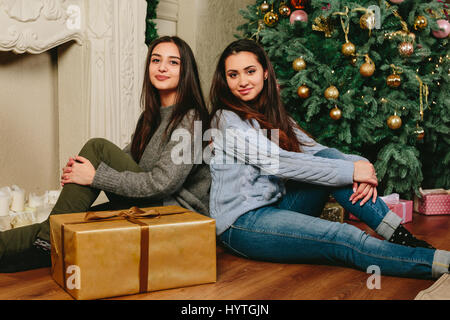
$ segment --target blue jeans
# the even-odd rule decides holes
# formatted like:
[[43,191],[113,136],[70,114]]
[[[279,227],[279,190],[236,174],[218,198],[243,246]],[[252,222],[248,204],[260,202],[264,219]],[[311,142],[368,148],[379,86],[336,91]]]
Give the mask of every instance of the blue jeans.
[[[366,272],[368,267],[374,265],[379,267],[382,275],[428,279],[436,278],[447,272],[450,261],[450,252],[425,248],[416,248],[396,244],[370,236],[357,227],[345,223],[333,222],[319,218],[325,204],[330,194],[347,210],[351,212],[385,239],[389,239],[402,220],[391,211],[381,199],[377,198],[375,203],[370,200],[360,207],[360,200],[353,205],[349,199],[353,192],[352,187],[331,187],[307,184],[289,180],[286,184],[286,195],[277,203],[250,211],[239,217],[230,228],[220,235],[220,239],[224,245],[238,255],[251,259],[283,263],[325,264],[352,267]],[[342,158],[342,154],[331,149],[327,149],[317,152],[316,156],[332,158]]]

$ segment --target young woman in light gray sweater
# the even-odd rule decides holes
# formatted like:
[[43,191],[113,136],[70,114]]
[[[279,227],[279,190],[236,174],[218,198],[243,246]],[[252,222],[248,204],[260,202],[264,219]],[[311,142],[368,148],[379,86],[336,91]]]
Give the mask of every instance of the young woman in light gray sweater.
[[[174,148],[180,142],[171,140],[172,133],[181,131],[189,139],[198,136],[194,134],[194,120],[205,130],[209,127],[209,115],[202,95],[196,62],[188,44],[178,37],[163,37],[154,41],[149,47],[141,99],[143,111],[138,121],[131,143],[122,150],[112,143],[104,139],[97,138],[89,140],[82,149],[77,157],[70,158],[61,176],[62,192],[51,214],[59,214],[92,210],[91,206],[103,189],[110,202],[93,209],[100,210],[126,209],[135,206],[145,207],[167,205],[178,205],[205,215],[209,214],[209,199],[210,177],[209,167],[201,162],[202,148],[193,148],[196,144],[190,139],[188,155],[178,154]],[[50,251],[49,220],[42,223],[15,229],[0,233],[0,272],[12,272],[50,265]]]
[[[450,252],[445,250],[437,250],[424,241],[417,239],[401,225],[401,220],[377,195],[377,178],[373,165],[363,157],[343,154],[337,150],[319,144],[306,134],[287,114],[281,102],[273,68],[262,47],[254,41],[244,39],[233,42],[225,49],[220,58],[214,75],[210,95],[212,102],[212,127],[217,129],[213,138],[213,156],[210,162],[212,178],[210,207],[211,217],[216,219],[217,233],[221,242],[233,252],[246,258],[285,263],[327,264],[351,267],[366,271],[369,266],[377,265],[383,275],[432,279],[449,272]],[[358,228],[349,224],[329,221],[319,218],[325,203],[331,194],[344,208],[358,217],[379,234],[385,241],[370,236]]]

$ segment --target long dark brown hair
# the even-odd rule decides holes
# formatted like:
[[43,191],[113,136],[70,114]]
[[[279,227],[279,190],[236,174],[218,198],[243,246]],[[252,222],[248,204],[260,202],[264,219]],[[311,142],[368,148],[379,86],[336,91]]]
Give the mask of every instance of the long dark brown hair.
[[[246,39],[241,39],[233,42],[227,46],[220,57],[214,74],[210,92],[211,108],[211,119],[213,119],[217,111],[223,109],[232,111],[239,115],[243,121],[253,119],[257,121],[262,129],[279,129],[279,146],[283,149],[288,151],[301,152],[300,143],[297,138],[294,131],[294,127],[300,128],[289,116],[285,109],[281,99],[276,80],[276,76],[272,65],[267,55],[264,50],[259,44],[252,40]],[[268,77],[260,94],[253,101],[245,102],[234,96],[228,87],[226,77],[225,62],[228,57],[239,52],[250,52],[254,54],[264,70],[268,72]]]
[[141,96],[141,106],[143,111],[138,121],[131,145],[131,153],[135,161],[139,162],[145,149],[151,138],[161,123],[161,115],[160,111],[161,105],[160,96],[158,90],[152,85],[149,75],[149,66],[153,50],[158,44],[168,42],[174,43],[178,48],[181,60],[180,75],[176,96],[175,106],[164,134],[166,137],[170,137],[173,131],[192,108],[196,112],[192,120],[192,127],[195,120],[202,122],[202,130],[203,132],[209,128],[209,113],[202,93],[197,66],[192,50],[186,42],[178,37],[174,36],[164,36],[155,40],[149,45],[142,91]]

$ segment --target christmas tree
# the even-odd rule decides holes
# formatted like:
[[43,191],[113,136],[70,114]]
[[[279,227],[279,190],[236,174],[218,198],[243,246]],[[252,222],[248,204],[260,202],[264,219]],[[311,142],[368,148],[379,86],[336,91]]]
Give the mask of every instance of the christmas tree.
[[159,1],[160,0],[147,0],[147,5],[146,24],[146,28],[145,41],[147,45],[149,44],[158,37],[156,25],[154,21],[153,21],[156,17],[156,9],[158,5]]
[[261,43],[270,57],[276,71],[283,101],[287,109],[297,122],[319,142],[330,147],[334,147],[344,152],[362,155],[374,164],[379,181],[379,194],[399,193],[403,198],[410,199],[421,188],[450,188],[450,111],[449,70],[450,66],[448,36],[450,29],[445,2],[440,1],[404,0],[376,1],[322,0],[301,1],[258,0],[240,12],[248,22],[239,27],[243,37],[252,38]]

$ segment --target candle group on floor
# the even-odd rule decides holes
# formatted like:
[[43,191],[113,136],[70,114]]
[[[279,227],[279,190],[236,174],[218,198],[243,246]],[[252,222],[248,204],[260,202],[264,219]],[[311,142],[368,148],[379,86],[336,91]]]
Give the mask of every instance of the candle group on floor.
[[41,222],[47,218],[53,206],[56,202],[61,191],[59,190],[46,191],[43,195],[37,195],[33,193],[29,194],[28,198],[28,202],[26,202],[26,194],[25,190],[14,184],[12,187],[7,186],[7,187],[0,188],[0,231],[5,231],[10,229]]

